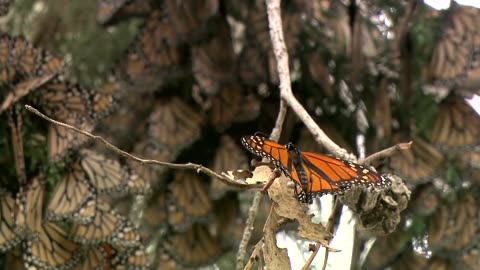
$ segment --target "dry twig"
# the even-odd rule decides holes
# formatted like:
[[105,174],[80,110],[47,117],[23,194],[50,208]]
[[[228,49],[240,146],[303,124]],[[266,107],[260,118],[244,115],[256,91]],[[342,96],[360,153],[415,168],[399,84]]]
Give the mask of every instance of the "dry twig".
[[389,157],[393,155],[398,151],[410,149],[411,145],[412,145],[412,141],[411,141],[407,143],[400,143],[375,153],[359,161],[360,164],[369,164],[375,160],[384,158]]
[[94,140],[99,141],[105,145],[108,148],[120,155],[138,162],[142,164],[142,165],[151,164],[162,166],[173,169],[186,169],[195,170],[198,172],[202,172],[210,176],[215,177],[224,183],[231,186],[238,188],[248,189],[253,188],[259,188],[263,187],[263,184],[248,184],[232,180],[213,171],[201,165],[192,163],[179,164],[159,161],[150,159],[143,159],[129,153],[118,148],[110,143],[100,136],[95,135],[72,126],[52,119],[38,111],[38,110],[28,105],[25,105],[25,108],[29,111],[46,120],[54,124],[74,131],[84,135]]
[[[263,193],[263,189],[256,193],[249,209],[249,213],[244,230],[237,255],[237,262],[236,269],[241,270],[243,267],[243,262],[251,235],[252,230],[254,229],[253,224],[255,220]],[[280,102],[280,106],[275,125],[271,133],[270,139],[278,141],[281,133],[287,110],[286,103],[282,100]],[[268,182],[270,186],[273,180]]]

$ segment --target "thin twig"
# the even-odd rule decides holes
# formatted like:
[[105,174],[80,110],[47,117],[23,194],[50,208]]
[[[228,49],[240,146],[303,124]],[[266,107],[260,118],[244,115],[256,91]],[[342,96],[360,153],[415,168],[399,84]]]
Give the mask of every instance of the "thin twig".
[[[248,246],[248,243],[251,237],[251,233],[254,228],[253,226],[260,203],[260,199],[263,197],[263,192],[259,190],[255,195],[251,205],[249,209],[249,215],[246,221],[246,225],[244,231],[237,255],[237,262],[236,269],[241,270],[243,267],[243,261],[246,254],[246,250]],[[275,124],[275,125],[271,132],[270,139],[277,141],[279,139],[285,119],[287,110],[287,106],[283,100],[281,100],[279,110]],[[273,180],[269,182],[271,186]]]
[[54,124],[77,132],[102,143],[108,148],[122,156],[138,162],[143,165],[150,164],[158,165],[173,169],[188,169],[195,170],[198,172],[202,172],[210,176],[218,178],[222,182],[230,186],[247,189],[254,188],[259,188],[263,187],[263,184],[248,184],[232,180],[217,173],[201,165],[192,163],[178,164],[149,159],[143,159],[138,157],[118,148],[110,143],[100,136],[92,134],[67,124],[54,120],[43,114],[36,109],[28,105],[25,105],[25,108],[29,111],[46,120]]
[[[255,246],[249,259],[243,270],[250,270],[253,265],[253,262],[256,261],[258,265],[261,259],[260,257],[262,253],[261,251],[263,247],[264,243],[263,237]],[[262,268],[256,267],[258,268],[256,269],[264,269]]]
[[239,245],[239,249],[237,255],[237,260],[236,269],[239,270],[243,269],[243,261],[245,257],[247,248],[249,243],[254,226],[253,226],[260,203],[263,196],[262,192],[256,192],[251,205],[249,211],[241,241]]
[[359,161],[360,164],[369,164],[375,160],[384,158],[389,157],[393,155],[399,151],[410,149],[412,144],[412,141],[411,141],[407,143],[399,143],[391,147],[384,149],[369,156]]
[[[338,219],[342,212],[343,205],[339,200],[338,196],[336,196],[334,206],[330,215],[327,223],[326,230],[330,235],[334,235],[334,226],[336,222],[334,222]],[[303,267],[302,266],[302,270],[307,270],[311,264],[318,253],[318,252],[322,246],[320,243],[317,243],[315,249],[310,256]],[[328,257],[329,252],[337,252],[338,250],[330,248],[331,247],[326,247],[325,246],[326,250],[324,261],[323,270],[326,268]],[[332,238],[330,238],[326,240],[330,243],[331,239]]]

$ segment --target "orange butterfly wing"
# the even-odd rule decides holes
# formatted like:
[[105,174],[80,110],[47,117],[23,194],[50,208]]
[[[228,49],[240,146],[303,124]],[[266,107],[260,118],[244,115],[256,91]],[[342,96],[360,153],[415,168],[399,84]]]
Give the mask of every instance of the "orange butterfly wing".
[[302,183],[296,169],[295,168],[290,157],[288,149],[283,145],[260,136],[244,136],[241,140],[243,145],[252,153],[258,156],[268,159],[273,162],[274,165],[279,168],[289,177],[299,185],[303,187]]
[[325,191],[342,189],[351,187],[353,185],[376,186],[382,187],[387,185],[386,179],[379,175],[375,172],[361,165],[320,154],[309,152],[301,152],[303,166],[309,170],[311,174],[309,181],[308,192],[316,193],[320,192],[325,194]]
[[275,142],[259,136],[243,136],[242,143],[249,151],[258,156],[269,159],[297,184],[301,186],[302,190],[299,194],[295,189],[298,199],[302,202],[310,202],[314,196],[320,196],[326,194],[339,194],[354,185],[385,187],[390,184],[386,179],[375,172],[361,165],[329,156],[311,152],[301,152],[294,144],[290,143],[284,146]]

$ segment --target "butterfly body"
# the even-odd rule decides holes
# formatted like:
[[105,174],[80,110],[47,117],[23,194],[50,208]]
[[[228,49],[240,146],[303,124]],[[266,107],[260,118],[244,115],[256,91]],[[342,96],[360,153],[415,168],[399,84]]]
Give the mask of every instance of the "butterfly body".
[[325,194],[340,194],[354,185],[385,187],[390,184],[387,180],[373,171],[361,165],[329,156],[311,152],[302,152],[292,143],[282,145],[261,136],[243,136],[242,143],[249,151],[258,156],[268,159],[287,176],[294,181],[296,186],[300,186],[301,190],[299,194],[295,186],[295,193],[299,201],[306,203],[311,203],[314,196],[321,196]]

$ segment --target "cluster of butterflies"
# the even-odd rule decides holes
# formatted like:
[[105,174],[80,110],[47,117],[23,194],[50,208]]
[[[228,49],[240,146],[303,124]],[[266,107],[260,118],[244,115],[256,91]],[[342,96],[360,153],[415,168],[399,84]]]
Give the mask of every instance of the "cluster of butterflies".
[[478,92],[479,86],[477,80],[479,68],[478,49],[480,46],[480,34],[475,26],[480,24],[479,9],[472,7],[464,6],[453,3],[446,15],[446,19],[443,20],[444,28],[439,34],[438,42],[433,52],[433,55],[427,71],[428,79],[435,85],[449,88],[448,90],[464,95],[469,96]]
[[[146,194],[150,189],[149,184],[125,166],[98,153],[86,149],[76,150],[87,142],[86,137],[67,129],[53,125],[48,125],[47,144],[48,166],[60,168],[60,177],[57,182],[54,175],[42,173],[26,182],[23,149],[23,131],[15,130],[12,124],[12,143],[14,151],[20,190],[13,193],[15,184],[7,186],[9,191],[1,189],[0,199],[1,231],[0,247],[5,265],[39,269],[120,269],[129,268],[144,269],[148,267],[147,257],[137,229],[127,218],[111,207],[111,198],[128,194]],[[107,116],[115,108],[116,100],[120,87],[112,77],[98,90],[92,90],[66,80],[62,76],[64,61],[42,49],[33,47],[24,37],[2,33],[0,37],[0,79],[2,86],[2,100],[0,113],[11,115],[15,110],[20,119],[25,116],[19,110],[18,104],[27,102],[54,119],[67,123],[86,131],[92,131],[101,119]],[[29,120],[27,128],[32,128]]]
[[[268,44],[270,44],[264,1],[189,1],[168,0],[158,3],[148,0],[98,0],[97,21],[107,26],[134,16],[147,18],[141,30],[112,75],[97,92],[59,77],[65,65],[61,59],[32,46],[23,38],[4,34],[0,37],[0,80],[9,91],[3,95],[0,112],[11,110],[18,101],[31,100],[40,110],[53,118],[90,132],[100,125],[102,134],[111,137],[116,145],[126,145],[127,149],[142,157],[175,162],[199,140],[206,124],[222,132],[234,123],[257,118],[261,102],[247,89],[263,83],[276,83],[277,77],[274,59]],[[42,269],[96,269],[131,267],[141,269],[147,267],[147,257],[140,239],[150,239],[163,230],[157,251],[157,261],[153,263],[160,269],[205,266],[236,245],[235,240],[241,237],[243,222],[235,193],[218,181],[205,179],[195,173],[177,171],[170,173],[164,167],[151,167],[132,162],[129,167],[91,150],[80,149],[87,141],[86,137],[61,127],[48,125],[47,146],[49,161],[58,162],[73,153],[74,161],[67,164],[61,177],[51,189],[40,176],[21,187],[21,191],[14,195],[4,192],[1,196],[2,238],[0,239],[0,249],[7,252],[7,259],[23,256],[26,265]],[[310,152],[302,152],[293,144],[282,145],[260,136],[247,136],[241,142],[253,154],[267,159],[295,182],[295,195],[301,202],[309,203],[316,195],[339,194],[354,185],[385,187],[389,181],[372,170],[357,164]],[[416,138],[411,152],[402,153],[392,158],[391,168],[406,178],[420,181],[431,178],[445,162],[440,149],[458,149],[478,144],[478,117],[458,95],[448,96],[441,105],[429,143]],[[221,136],[212,166],[217,172],[233,168],[247,168],[246,156],[230,136]],[[139,229],[126,216],[131,201],[117,196],[145,194],[153,188],[153,195],[148,200]],[[234,51],[232,29],[224,16],[225,10],[236,19],[248,25],[245,35],[254,42],[245,44],[239,53]],[[201,105],[207,117],[180,93],[168,93],[169,83],[193,76],[194,86],[186,90]],[[284,12],[289,51],[298,44],[299,29],[291,22],[300,18]],[[435,64],[434,75],[444,81],[449,65]],[[448,51],[434,54],[434,61],[444,63],[443,55],[452,56],[451,45],[439,46]],[[475,33],[464,23],[465,17],[452,16],[459,21],[453,25],[466,30],[467,36]],[[117,137],[134,138],[134,142],[115,143]],[[116,115],[110,115],[118,102],[124,102]],[[444,41],[457,41],[456,35],[446,35]],[[466,61],[474,68],[475,61]],[[128,96],[119,98],[128,91]]]
[[[415,216],[427,225],[425,232],[426,246],[430,256],[416,253],[411,245],[405,245],[403,234],[397,233],[377,239],[366,261],[365,268],[380,269],[387,267],[395,269],[478,269],[478,244],[478,213],[475,209],[479,199],[475,191],[480,179],[480,153],[479,148],[480,116],[464,98],[479,94],[478,75],[478,54],[480,46],[480,34],[474,26],[480,24],[480,10],[474,7],[462,6],[452,2],[449,9],[441,19],[441,26],[430,63],[426,69],[427,81],[435,85],[434,94],[441,100],[433,117],[433,126],[426,128],[429,135],[422,138],[415,136],[409,137],[413,142],[411,150],[401,152],[391,157],[389,166],[394,173],[402,177],[411,188],[412,194],[407,213]],[[455,203],[445,201],[445,189],[455,196]],[[422,134],[420,130],[410,130],[410,134]],[[397,141],[406,139],[399,136]]]
[[43,219],[44,215],[45,181],[43,176],[34,177],[25,187],[24,185],[15,197],[3,191],[1,198],[2,241],[0,249],[3,253],[8,250],[12,260],[21,260],[17,254],[22,254],[25,269],[116,269],[123,266],[131,265],[140,267],[147,264],[145,252],[135,228],[122,216],[114,211],[109,205],[98,200],[95,206],[95,218],[89,223],[73,223],[68,230],[60,224]]

